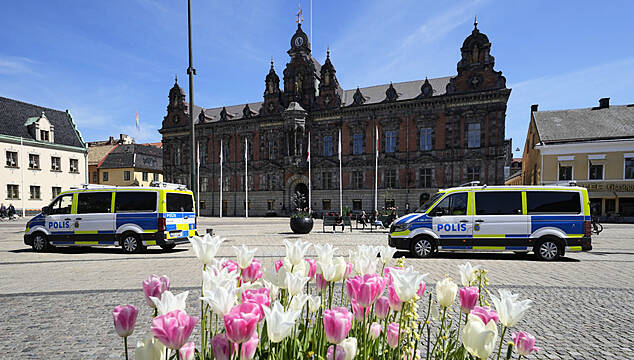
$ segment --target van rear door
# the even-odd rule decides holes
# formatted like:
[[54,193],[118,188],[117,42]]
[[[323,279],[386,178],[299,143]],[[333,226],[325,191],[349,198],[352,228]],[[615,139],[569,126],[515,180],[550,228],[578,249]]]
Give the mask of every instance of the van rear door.
[[191,192],[179,192],[167,191],[165,196],[166,204],[166,230],[168,233],[168,239],[186,237],[195,235],[195,226],[196,216],[194,208],[193,196]]

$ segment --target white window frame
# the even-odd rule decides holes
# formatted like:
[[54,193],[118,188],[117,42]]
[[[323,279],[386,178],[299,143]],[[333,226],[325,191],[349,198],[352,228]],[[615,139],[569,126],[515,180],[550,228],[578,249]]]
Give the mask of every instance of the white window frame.
[[422,151],[428,151],[432,150],[432,128],[426,127],[428,128],[421,128],[419,131],[420,140],[419,145],[419,150]]
[[[572,181],[575,179],[574,174],[574,162],[573,162],[569,160],[559,160],[558,158],[557,178],[557,181]],[[565,166],[569,166],[568,165],[572,168],[571,171],[571,179],[567,179],[565,180],[560,178],[560,168],[562,165],[563,162]]]
[[602,167],[602,172],[601,179],[590,179],[590,173],[591,161],[594,160],[596,161],[596,159],[588,159],[588,163],[587,180],[590,181],[605,181],[605,172],[606,162],[604,161],[600,161],[596,163],[595,164],[595,165],[599,165],[599,163]]
[[[476,123],[469,123],[467,127],[467,147],[470,148],[480,148],[481,146],[481,126],[479,122],[474,122]],[[478,142],[474,144],[472,144],[471,140],[476,141]],[[475,135],[476,127],[477,125],[477,138]]]
[[624,159],[623,160],[623,179],[626,180],[634,180],[634,178],[626,178],[625,175],[626,165],[626,161],[627,159],[631,159],[634,160],[634,153],[627,153],[623,154]]

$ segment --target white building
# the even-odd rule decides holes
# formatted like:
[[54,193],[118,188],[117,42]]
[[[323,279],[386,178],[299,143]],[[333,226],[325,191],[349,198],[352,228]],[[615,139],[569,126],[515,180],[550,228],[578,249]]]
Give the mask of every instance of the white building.
[[11,203],[20,213],[22,208],[27,212],[38,211],[61,192],[88,182],[87,173],[87,148],[69,112],[50,109],[6,98],[0,97],[0,153],[4,158],[4,166],[0,166],[0,202],[7,206]]

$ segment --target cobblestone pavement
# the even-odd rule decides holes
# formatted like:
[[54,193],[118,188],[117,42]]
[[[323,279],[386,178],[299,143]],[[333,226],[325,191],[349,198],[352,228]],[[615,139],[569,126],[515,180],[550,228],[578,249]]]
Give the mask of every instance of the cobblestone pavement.
[[[68,248],[42,254],[32,252],[22,241],[24,222],[0,223],[0,301],[3,305],[0,310],[0,359],[121,359],[123,345],[113,329],[111,311],[118,304],[131,303],[141,309],[136,331],[129,340],[130,349],[148,331],[151,314],[145,303],[140,287],[141,281],[151,273],[168,275],[176,292],[190,290],[188,309],[197,314],[200,277],[199,266],[188,245],[181,245],[169,253],[155,248],[144,254],[126,255],[116,248]],[[603,233],[593,238],[594,251],[586,253],[568,253],[561,261],[550,263],[535,261],[532,256],[501,253],[445,253],[433,259],[407,259],[408,263],[429,274],[428,287],[447,274],[459,280],[457,265],[467,261],[488,268],[492,291],[504,287],[533,300],[534,305],[517,327],[538,335],[537,345],[543,349],[537,357],[543,359],[634,359],[634,329],[632,325],[634,306],[634,225],[617,225],[607,224]],[[359,244],[386,244],[386,234],[355,230],[351,233],[322,233],[319,220],[311,234],[298,236],[289,232],[288,219],[270,218],[226,219],[204,219],[198,223],[201,229],[210,228],[228,240],[219,256],[234,256],[230,245],[245,244],[259,249],[257,255],[267,266],[284,254],[282,239],[299,237],[314,243],[330,242],[339,249],[339,255],[345,255]],[[397,253],[400,258],[409,254]]]

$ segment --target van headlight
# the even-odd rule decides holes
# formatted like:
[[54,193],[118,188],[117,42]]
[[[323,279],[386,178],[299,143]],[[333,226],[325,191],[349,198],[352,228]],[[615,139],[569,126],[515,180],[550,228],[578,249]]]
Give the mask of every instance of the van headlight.
[[394,227],[394,232],[402,231],[406,230],[410,227],[411,223],[402,223],[398,224],[395,224]]

